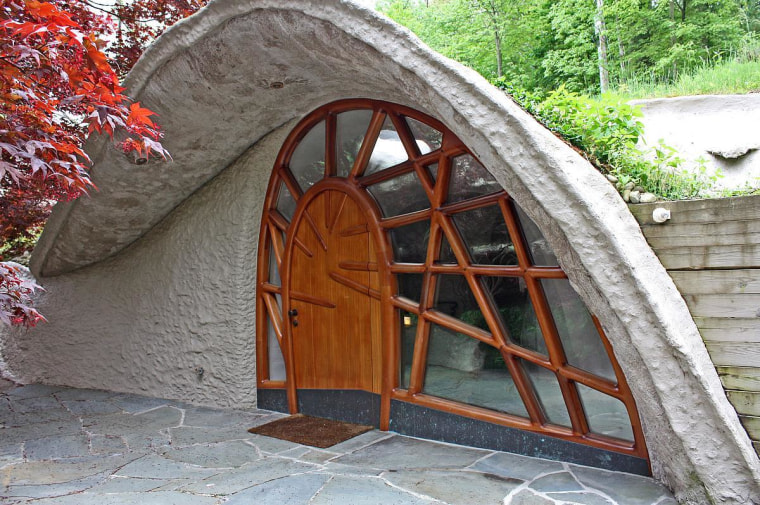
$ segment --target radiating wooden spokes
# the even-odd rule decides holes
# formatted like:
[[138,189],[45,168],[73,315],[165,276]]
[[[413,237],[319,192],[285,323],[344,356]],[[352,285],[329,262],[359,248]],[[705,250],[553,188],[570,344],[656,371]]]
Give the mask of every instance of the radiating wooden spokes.
[[355,202],[343,192],[327,190],[317,195],[308,205],[295,225],[295,236],[306,248],[296,248],[290,261],[290,306],[298,311],[298,327],[291,327],[297,387],[302,388],[329,388],[358,389],[379,392],[381,357],[373,344],[380,341],[379,308],[380,295],[373,241],[370,236],[366,219]]

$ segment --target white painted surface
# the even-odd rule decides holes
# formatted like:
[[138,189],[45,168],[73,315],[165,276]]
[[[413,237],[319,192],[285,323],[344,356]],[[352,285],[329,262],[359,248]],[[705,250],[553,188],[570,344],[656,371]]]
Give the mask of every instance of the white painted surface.
[[[40,305],[52,322],[29,332],[20,332],[6,348],[6,361],[21,377],[53,383],[139,392],[221,406],[254,404],[254,286],[258,222],[269,171],[283,132],[235,163],[242,153],[280,125],[334,99],[362,96],[400,102],[440,118],[466,143],[542,229],[577,291],[603,324],[637,399],[655,474],[674,490],[682,503],[744,503],[760,500],[758,459],[725,394],[687,308],[669,277],[642,237],[637,224],[609,183],[591,166],[477,74],[430,51],[407,31],[348,1],[269,0],[220,0],[167,32],[144,56],[127,81],[133,95],[160,114],[175,163],[132,166],[110,146],[93,144],[94,178],[101,190],[92,197],[57,209],[32,260],[48,292]],[[180,205],[193,192],[231,164],[229,169]],[[208,371],[200,382],[192,370],[199,365]],[[286,83],[280,90],[270,87],[272,81]]]

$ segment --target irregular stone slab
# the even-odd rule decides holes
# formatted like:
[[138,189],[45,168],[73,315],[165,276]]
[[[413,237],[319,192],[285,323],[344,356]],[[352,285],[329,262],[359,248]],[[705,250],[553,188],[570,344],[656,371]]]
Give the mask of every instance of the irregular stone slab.
[[130,413],[138,413],[150,410],[166,405],[169,401],[162,399],[130,394],[122,393],[109,398],[109,402],[115,405],[123,411]]
[[58,484],[38,485],[30,485],[12,486],[5,488],[0,492],[0,496],[11,497],[44,498],[62,496],[83,491],[92,487],[104,481],[108,476],[108,472],[105,472],[85,478]]
[[244,427],[216,429],[210,428],[182,427],[177,428],[171,428],[169,431],[172,445],[177,447],[201,444],[210,444],[228,441],[249,439],[253,436]]
[[121,454],[128,450],[126,443],[121,437],[112,435],[92,435],[90,438],[91,453],[97,455]]
[[598,489],[618,503],[628,505],[650,505],[656,502],[659,498],[672,496],[669,490],[650,478],[574,465],[570,465],[571,471],[581,483],[590,488]]
[[558,462],[523,456],[507,453],[499,452],[477,462],[469,468],[483,472],[511,478],[526,480],[531,480],[538,475],[545,473],[564,471],[563,465]]
[[79,416],[84,416],[115,413],[121,412],[121,409],[117,406],[109,402],[101,401],[62,401],[63,405],[72,413]]
[[110,494],[97,494],[83,493],[51,499],[45,499],[33,502],[36,505],[160,505],[215,505],[219,500],[214,497],[195,496],[171,491],[164,492],[132,493]]
[[55,393],[56,398],[62,401],[104,401],[118,394],[118,393],[100,390],[84,389],[67,389]]
[[323,467],[325,472],[336,475],[357,476],[380,476],[385,470],[372,468],[347,465],[336,463],[331,461],[326,463]]
[[265,458],[245,465],[237,469],[225,471],[204,480],[182,487],[182,491],[196,493],[220,495],[233,494],[249,487],[295,474],[310,472],[316,469],[316,466],[281,458]]
[[208,427],[217,428],[239,426],[244,425],[247,429],[256,425],[257,421],[270,414],[265,412],[255,411],[250,412],[233,410],[227,410],[198,407],[190,407],[185,410],[185,414],[183,426],[204,427]]
[[247,443],[250,443],[256,446],[260,451],[272,454],[281,454],[287,451],[305,447],[293,442],[282,440],[261,435],[250,434],[251,436],[247,439]]
[[38,412],[48,410],[64,409],[61,403],[54,396],[40,396],[42,397],[25,398],[13,400],[11,403],[12,410],[18,413],[23,413]]
[[241,441],[233,441],[210,445],[200,445],[187,447],[163,452],[161,456],[175,461],[187,463],[208,468],[226,468],[239,467],[246,463],[260,459],[260,455],[257,449],[253,446]]
[[171,444],[171,439],[169,435],[164,433],[145,434],[127,434],[123,436],[129,450],[132,451],[145,452],[157,449],[161,449],[167,447]]
[[452,505],[489,504],[499,504],[513,490],[524,482],[520,480],[500,477],[494,475],[465,471],[401,471],[384,473],[382,477],[393,484],[404,489],[440,500]]
[[7,443],[4,441],[0,441],[0,464],[3,464],[14,461],[21,461],[23,458],[23,442],[11,443]]
[[89,432],[106,435],[137,434],[148,434],[157,433],[161,430],[166,430],[171,427],[179,426],[182,418],[182,411],[169,407],[161,407],[150,411],[136,415],[123,413],[118,413],[91,417],[83,419],[83,425]]
[[404,437],[396,435],[334,460],[335,462],[349,465],[362,466],[392,470],[397,469],[428,468],[464,468],[490,452],[483,450],[451,445],[446,445],[428,441]]
[[166,480],[181,478],[201,479],[212,475],[219,472],[215,470],[210,470],[189,466],[185,464],[166,459],[154,454],[149,454],[131,462],[117,471],[115,475],[120,476],[140,478],[167,479]]
[[26,457],[30,460],[41,460],[80,457],[84,457],[90,455],[89,436],[81,434],[50,437],[42,438],[26,442],[25,447]]
[[79,422],[72,419],[47,423],[31,424],[23,426],[13,427],[8,427],[3,429],[2,436],[3,443],[9,444],[14,443],[18,443],[41,438],[53,436],[71,435],[81,433],[81,426]]
[[566,504],[571,505],[577,504],[582,505],[617,505],[606,498],[590,492],[573,492],[569,493],[549,493],[548,496],[559,501],[564,505]]
[[160,488],[171,482],[170,480],[134,478],[126,477],[113,476],[100,484],[89,489],[90,493],[100,494],[111,493],[134,493],[152,491]]
[[140,456],[138,455],[127,455],[123,456],[82,458],[78,460],[64,460],[25,462],[5,466],[2,470],[3,482],[6,486],[19,485],[37,485],[65,483],[105,472],[112,472]]
[[302,505],[310,502],[310,498],[320,490],[330,477],[323,474],[305,474],[286,477],[255,486],[230,496],[224,505]]
[[395,488],[379,478],[352,478],[341,476],[336,476],[325,484],[321,491],[308,503],[312,505],[378,505],[383,504],[406,505],[419,505],[436,503],[431,500],[422,499]]
[[40,424],[58,422],[80,423],[77,417],[62,406],[58,409],[41,411],[37,412],[21,413],[10,412],[3,415],[3,424],[7,427],[24,427],[36,424]]
[[8,397],[15,398],[31,398],[51,395],[62,391],[66,389],[65,387],[41,385],[39,384],[33,384],[14,388],[5,392]]
[[546,493],[551,492],[576,491],[582,491],[583,487],[579,483],[569,472],[560,472],[540,477],[530,483],[529,487],[537,491]]
[[331,452],[316,450],[312,449],[297,458],[301,461],[319,464],[325,463],[327,461],[340,455]]
[[376,430],[373,431],[367,432],[330,447],[329,450],[337,453],[349,453],[384,439],[395,435],[389,433]]
[[530,490],[528,489],[524,489],[505,501],[505,505],[558,505],[554,501],[538,495]]

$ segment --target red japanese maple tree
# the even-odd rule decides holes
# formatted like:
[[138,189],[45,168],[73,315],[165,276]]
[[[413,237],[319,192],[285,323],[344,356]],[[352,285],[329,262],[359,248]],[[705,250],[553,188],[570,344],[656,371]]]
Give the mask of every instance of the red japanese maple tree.
[[[90,160],[81,147],[91,132],[113,136],[118,129],[126,133],[119,148],[142,159],[152,156],[169,157],[160,142],[162,134],[150,117],[155,113],[128,99],[119,83],[119,77],[128,71],[148,44],[170,24],[196,11],[205,1],[173,0],[142,0],[109,7],[94,0],[49,1],[25,0],[0,0],[0,212],[0,237],[6,249],[20,253],[43,225],[54,203],[79,197],[95,188],[88,174]],[[31,296],[36,285],[20,278],[18,269],[9,263],[0,263],[0,321],[7,324],[33,325],[43,317],[31,306]],[[112,60],[107,56],[105,38],[112,40]],[[120,61],[116,72],[112,61]]]

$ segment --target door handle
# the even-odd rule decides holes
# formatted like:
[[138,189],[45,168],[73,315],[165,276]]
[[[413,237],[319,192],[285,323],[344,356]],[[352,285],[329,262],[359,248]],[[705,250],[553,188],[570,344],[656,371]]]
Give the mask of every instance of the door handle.
[[296,309],[290,309],[288,312],[289,317],[292,318],[298,316],[298,310]]

